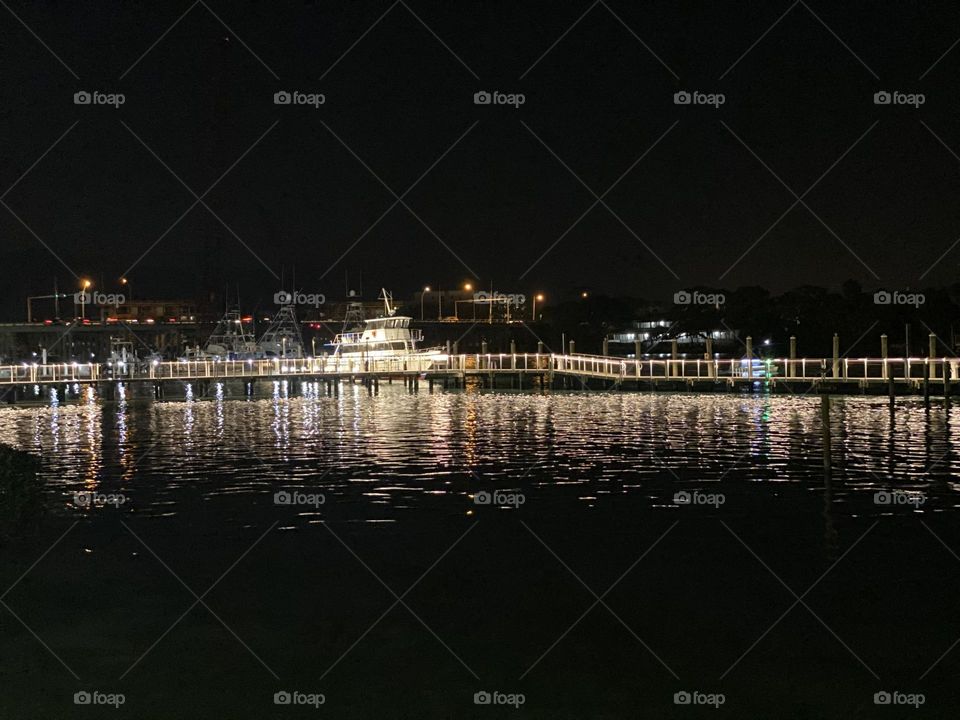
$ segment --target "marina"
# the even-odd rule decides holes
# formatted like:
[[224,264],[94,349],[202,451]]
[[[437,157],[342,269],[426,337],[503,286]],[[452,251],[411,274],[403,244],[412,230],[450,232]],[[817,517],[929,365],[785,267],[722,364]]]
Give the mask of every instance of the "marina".
[[960,717],[960,176],[959,13],[948,3],[558,3],[316,2],[64,3],[3,0],[0,198],[0,710],[0,720],[500,720],[874,720]]

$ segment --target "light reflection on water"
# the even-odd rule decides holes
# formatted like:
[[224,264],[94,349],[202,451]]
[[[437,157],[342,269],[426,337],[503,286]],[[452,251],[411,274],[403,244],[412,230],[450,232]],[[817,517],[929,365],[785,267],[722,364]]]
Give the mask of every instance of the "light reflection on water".
[[[614,393],[533,394],[464,392],[408,394],[400,385],[383,385],[375,398],[359,385],[344,385],[339,396],[326,397],[320,383],[309,384],[295,397],[286,382],[276,382],[270,397],[254,400],[230,399],[216,386],[208,399],[198,401],[191,387],[184,402],[132,401],[125,397],[106,405],[90,399],[80,404],[0,409],[0,442],[43,454],[45,478],[68,512],[69,492],[86,489],[125,493],[139,513],[168,515],[197,501],[197,491],[207,500],[254,493],[260,498],[284,487],[318,487],[331,498],[378,507],[378,517],[396,517],[404,508],[428,505],[463,510],[465,495],[482,487],[521,488],[528,498],[593,505],[605,500],[644,501],[651,509],[668,507],[675,489],[703,487],[732,496],[771,497],[787,486],[817,492],[824,486],[819,397]],[[833,398],[832,417],[833,502],[843,509],[854,497],[868,498],[874,489],[892,487],[926,491],[925,512],[954,509],[957,413],[935,405],[927,412],[919,400],[900,400],[892,418],[884,398]],[[858,506],[858,512],[880,513],[881,508]]]

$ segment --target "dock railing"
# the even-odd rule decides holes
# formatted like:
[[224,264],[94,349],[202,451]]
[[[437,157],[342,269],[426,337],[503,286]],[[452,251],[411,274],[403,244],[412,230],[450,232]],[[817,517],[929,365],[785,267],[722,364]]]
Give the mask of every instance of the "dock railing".
[[476,353],[435,357],[414,354],[387,358],[345,358],[337,356],[289,359],[227,360],[191,360],[101,364],[93,363],[22,364],[0,365],[0,385],[56,384],[71,383],[249,378],[293,376],[343,376],[421,374],[460,375],[499,373],[556,374],[629,381],[721,381],[820,382],[833,380],[856,381],[866,384],[886,382],[919,383],[925,378],[938,381],[960,379],[960,358],[844,358],[754,359],[628,358],[583,354]]

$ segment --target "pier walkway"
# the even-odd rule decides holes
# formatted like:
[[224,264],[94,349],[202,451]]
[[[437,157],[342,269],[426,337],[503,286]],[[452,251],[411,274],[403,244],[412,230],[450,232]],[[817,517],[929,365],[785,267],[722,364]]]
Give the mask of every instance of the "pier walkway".
[[764,389],[774,392],[860,393],[952,395],[960,369],[960,358],[909,358],[723,359],[640,359],[580,354],[490,353],[449,355],[440,360],[413,355],[388,359],[345,359],[332,357],[228,361],[198,360],[165,362],[24,364],[0,366],[0,388],[87,385],[105,386],[135,383],[152,383],[161,398],[163,386],[170,383],[207,383],[290,379],[327,382],[358,381],[378,386],[380,380],[406,379],[414,387],[422,381],[460,388],[470,380],[486,387],[596,389],[721,391],[739,388]]

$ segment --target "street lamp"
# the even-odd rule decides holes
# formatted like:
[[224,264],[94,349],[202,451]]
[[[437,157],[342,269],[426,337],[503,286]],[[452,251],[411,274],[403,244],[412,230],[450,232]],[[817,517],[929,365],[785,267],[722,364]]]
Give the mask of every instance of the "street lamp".
[[468,282],[464,284],[464,290],[469,292],[473,290],[473,285],[469,282]]
[[544,299],[544,294],[536,294],[533,299],[533,307],[532,320],[536,322],[536,304],[539,300],[541,303]]
[[92,284],[90,280],[83,280],[81,283],[81,319],[85,319],[85,309],[88,299],[86,292],[91,286]]
[[421,293],[421,321],[425,320],[424,319],[424,295],[432,290],[429,286],[425,286]]
[[129,300],[132,299],[132,288],[130,288],[129,280],[125,277],[121,277],[119,281],[121,286],[128,291],[125,294],[125,300]]

